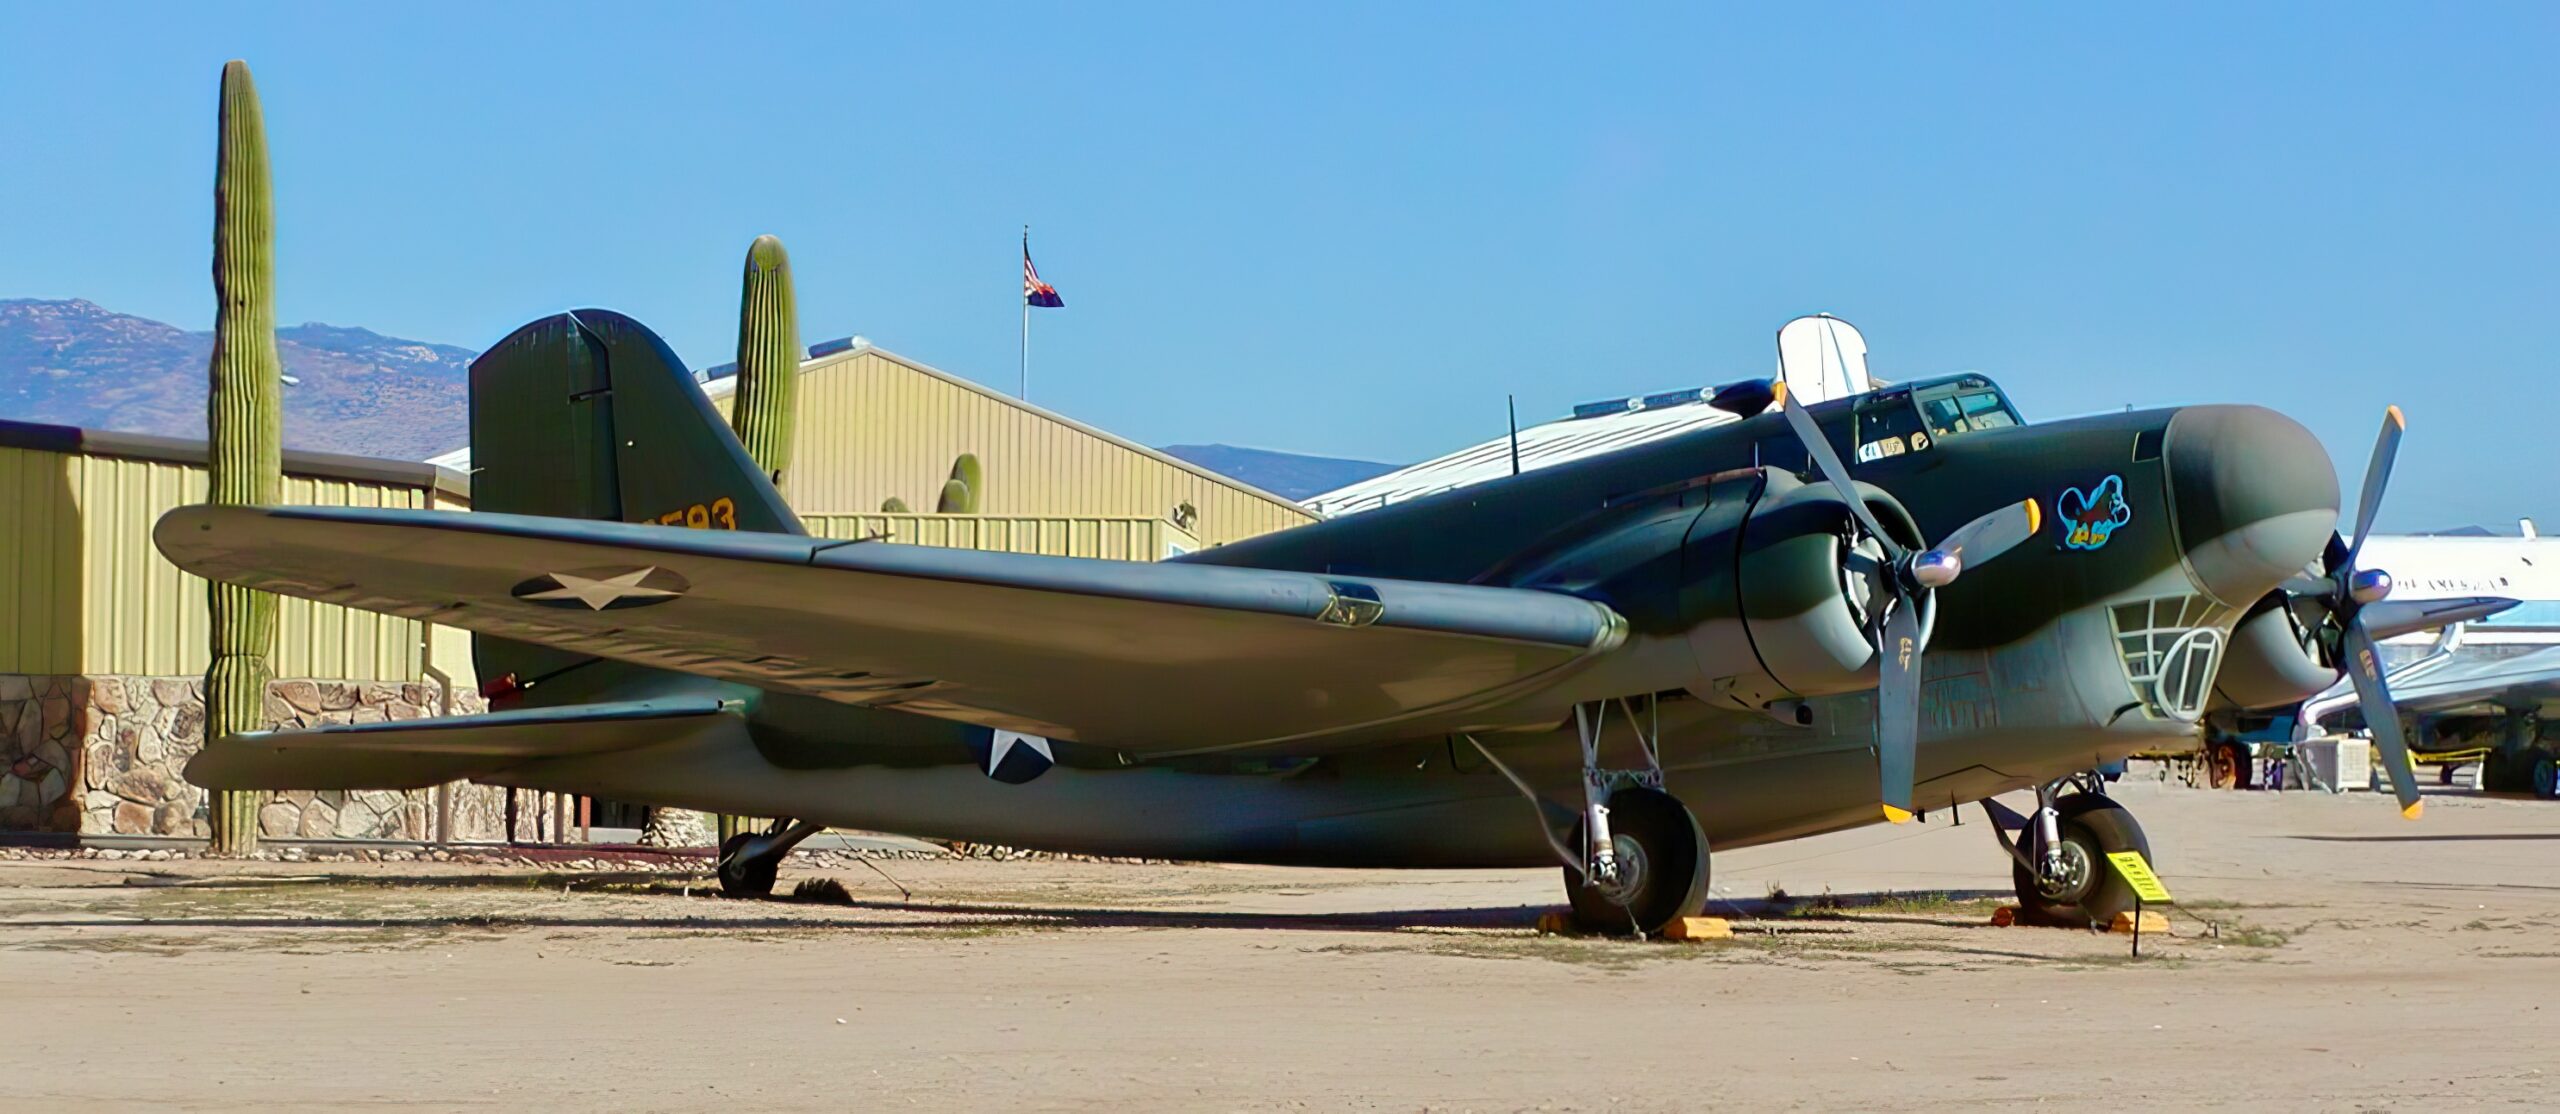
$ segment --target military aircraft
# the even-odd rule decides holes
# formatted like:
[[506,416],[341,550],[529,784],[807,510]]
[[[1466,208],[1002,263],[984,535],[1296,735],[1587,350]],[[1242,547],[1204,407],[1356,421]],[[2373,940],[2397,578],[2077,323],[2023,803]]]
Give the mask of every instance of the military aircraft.
[[[2034,790],[2037,811],[1994,826],[2030,915],[2085,924],[2131,904],[2105,853],[2148,846],[2140,827],[2087,770],[2192,732],[2231,667],[2276,690],[2267,661],[2233,662],[2233,630],[2272,597],[2319,611],[2345,670],[2384,701],[2362,617],[2388,587],[2355,559],[2401,434],[2397,410],[2385,425],[2353,539],[2338,538],[2339,485],[2320,444],[2299,423],[2257,406],[2202,405],[2026,424],[1991,380],[1973,373],[1901,383],[1807,404],[1781,380],[1742,381],[1713,393],[1738,421],[1150,564],[811,538],[660,338],[618,313],[580,309],[525,325],[472,365],[473,513],[314,507],[180,507],[157,524],[156,544],[177,565],[215,580],[469,629],[494,712],[483,716],[247,734],[213,741],[187,767],[191,780],[215,788],[404,788],[458,779],[786,820],[721,848],[720,879],[732,894],[765,894],[790,846],[827,825],[1101,855],[1338,866],[1515,867],[1560,859],[1574,916],[1592,930],[1654,932],[1704,906],[1712,845],[1740,847],[1951,809],[2013,790]],[[2415,786],[2395,737],[2381,748],[2413,815]],[[2246,653],[2303,656],[2319,647],[2275,639]]]

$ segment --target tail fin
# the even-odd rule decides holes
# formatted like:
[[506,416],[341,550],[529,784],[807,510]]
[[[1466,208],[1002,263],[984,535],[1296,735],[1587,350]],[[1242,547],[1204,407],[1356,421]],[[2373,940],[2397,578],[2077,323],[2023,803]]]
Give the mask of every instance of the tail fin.
[[[529,322],[480,356],[470,367],[470,419],[473,508],[479,511],[799,535],[806,531],[668,346],[646,326],[613,311],[586,309]],[[595,659],[519,642],[475,635],[475,665],[484,680],[513,675],[524,685]]]

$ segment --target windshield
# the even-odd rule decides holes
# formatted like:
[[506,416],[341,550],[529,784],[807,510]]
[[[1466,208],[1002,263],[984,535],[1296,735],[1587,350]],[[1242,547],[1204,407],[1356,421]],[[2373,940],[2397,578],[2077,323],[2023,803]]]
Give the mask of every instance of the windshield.
[[1968,377],[1956,382],[1924,389],[1916,393],[1915,399],[1922,418],[1934,437],[1942,438],[1970,431],[2021,424],[1996,386],[1979,377]]

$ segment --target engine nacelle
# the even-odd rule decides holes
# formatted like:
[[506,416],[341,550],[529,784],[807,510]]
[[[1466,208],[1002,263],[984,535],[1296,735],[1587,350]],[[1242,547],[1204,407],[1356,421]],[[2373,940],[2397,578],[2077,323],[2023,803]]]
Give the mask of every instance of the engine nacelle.
[[[1834,489],[1773,469],[1745,469],[1618,501],[1552,531],[1549,544],[1535,545],[1484,581],[1576,594],[1605,603],[1626,618],[1638,644],[1585,679],[1606,691],[1685,689],[1724,706],[1758,709],[1776,700],[1866,690],[1877,682],[1877,650],[1867,631],[1888,594],[1882,578],[1891,574],[1881,549],[1871,541],[1849,542],[1851,514]],[[1865,488],[1869,508],[1900,543],[1917,547],[1918,531],[1900,503],[1879,489]]]
[[2298,703],[2337,684],[2343,674],[2324,660],[2306,624],[2292,612],[2291,598],[2280,589],[2259,600],[2235,626],[2214,682],[2218,706],[2241,709],[2278,708]]

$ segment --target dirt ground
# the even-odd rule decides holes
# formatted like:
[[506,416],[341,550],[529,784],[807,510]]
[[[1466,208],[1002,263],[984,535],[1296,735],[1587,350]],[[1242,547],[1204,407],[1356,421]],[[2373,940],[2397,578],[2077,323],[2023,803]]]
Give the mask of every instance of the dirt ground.
[[1528,927],[1561,893],[1556,871],[1430,873],[911,860],[828,872],[851,898],[733,902],[685,877],[440,865],[62,861],[0,863],[0,1109],[514,1110],[1193,1109],[1586,1110],[1940,1108],[1962,1105],[2265,1109],[2465,1108],[2553,1104],[2551,1013],[2560,1013],[2560,806],[2447,792],[2413,825],[2372,795],[2208,793],[2129,778],[2117,791],[2146,823],[2164,879],[2184,904],[2176,938],[2148,939],[2137,963],[2120,936],[1986,925],[2008,876],[1979,816],[1718,854],[1715,885],[1741,936],[1699,945],[1539,937]]

